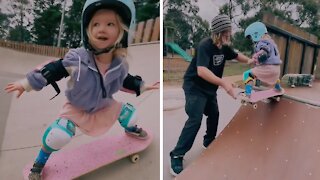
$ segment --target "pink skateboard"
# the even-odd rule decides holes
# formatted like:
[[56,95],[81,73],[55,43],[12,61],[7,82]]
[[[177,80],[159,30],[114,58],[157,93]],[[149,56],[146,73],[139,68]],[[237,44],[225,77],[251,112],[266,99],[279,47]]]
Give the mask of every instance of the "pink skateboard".
[[[129,136],[124,133],[120,135],[111,137],[107,137],[100,139],[94,141],[66,151],[61,150],[55,153],[53,153],[47,162],[42,172],[42,180],[68,180],[76,178],[86,174],[95,170],[101,167],[109,164],[126,157],[130,157],[131,161],[135,164],[139,159],[138,153],[146,149],[151,143],[153,138],[152,134],[148,130],[148,139],[142,140]],[[34,162],[30,162],[30,163],[26,165],[23,171],[24,179],[28,179],[29,172]]]
[[254,109],[257,109],[257,102],[262,101],[260,100],[270,99],[274,99],[279,102],[280,101],[280,97],[284,94],[284,90],[283,90],[280,92],[276,91],[273,89],[267,89],[269,90],[264,90],[252,92],[250,98],[246,97],[244,92],[239,93],[239,97],[241,100],[241,104],[246,105],[247,103],[252,104]]

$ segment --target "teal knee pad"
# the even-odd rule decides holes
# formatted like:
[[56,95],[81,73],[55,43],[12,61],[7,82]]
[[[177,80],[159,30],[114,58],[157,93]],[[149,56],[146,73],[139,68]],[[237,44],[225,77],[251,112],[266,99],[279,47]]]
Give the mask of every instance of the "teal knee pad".
[[245,83],[245,84],[254,79],[254,77],[252,73],[252,70],[251,69],[246,71],[243,73],[243,80]]
[[122,107],[120,114],[118,118],[118,120],[121,126],[125,128],[131,127],[135,126],[137,121],[136,110],[131,104],[127,103],[128,104],[123,104]]
[[42,143],[46,150],[51,152],[56,151],[60,149],[65,145],[71,141],[71,139],[75,134],[75,124],[71,121],[67,119],[61,118],[59,118],[53,123],[48,127],[43,136]]

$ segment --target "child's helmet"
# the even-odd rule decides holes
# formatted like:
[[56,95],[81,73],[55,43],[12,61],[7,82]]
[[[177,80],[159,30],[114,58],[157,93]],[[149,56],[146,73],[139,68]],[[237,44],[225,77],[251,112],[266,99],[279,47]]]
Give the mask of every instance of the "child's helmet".
[[246,38],[250,38],[253,42],[259,42],[263,35],[267,33],[267,29],[265,25],[261,22],[255,22],[251,24],[246,28],[245,32],[245,36]]
[[[129,31],[129,32],[133,32],[135,29],[135,6],[132,0],[86,0],[82,13],[81,30],[81,37],[83,45],[86,49],[90,49],[92,47],[91,46],[88,41],[88,37],[86,31],[87,26],[88,26],[91,19],[96,11],[100,9],[106,8],[111,9],[117,12],[117,13],[122,19],[124,24],[128,27]],[[130,44],[132,40],[132,36],[131,36],[125,31],[122,39],[120,43],[122,47],[126,48]]]

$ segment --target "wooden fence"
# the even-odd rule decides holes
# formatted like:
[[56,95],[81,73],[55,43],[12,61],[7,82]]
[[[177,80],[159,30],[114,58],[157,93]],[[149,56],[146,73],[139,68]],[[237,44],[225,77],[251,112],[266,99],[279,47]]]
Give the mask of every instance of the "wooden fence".
[[267,25],[268,31],[278,46],[280,53],[282,61],[283,59],[282,70],[282,74],[291,73],[298,73],[315,74],[315,70],[318,62],[318,66],[317,71],[320,71],[320,57],[318,52],[320,47],[318,44],[318,38],[311,34],[307,33],[301,29],[290,24],[271,14],[265,14],[263,18],[263,22]]
[[40,45],[24,43],[11,41],[5,40],[0,40],[0,46],[12,49],[19,51],[24,52],[41,55],[47,56],[58,57],[63,57],[69,49],[67,48],[62,48],[50,46]]
[[[20,51],[30,53],[47,56],[58,57],[63,57],[69,49],[67,48],[61,48],[52,46],[48,46],[32,44],[3,40],[0,39],[0,47],[4,47],[9,48]],[[145,22],[139,22],[136,28],[135,35],[133,41],[134,44],[138,44],[152,42],[156,42],[160,40],[160,18],[158,17],[155,19],[150,19]]]

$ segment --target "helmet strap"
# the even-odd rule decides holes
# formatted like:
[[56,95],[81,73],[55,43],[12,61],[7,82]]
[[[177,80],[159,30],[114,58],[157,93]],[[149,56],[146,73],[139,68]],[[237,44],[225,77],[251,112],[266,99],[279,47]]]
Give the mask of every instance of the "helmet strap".
[[99,55],[104,53],[108,53],[112,51],[115,47],[115,45],[109,47],[99,50],[94,49],[89,43],[89,50],[93,52],[94,55]]

